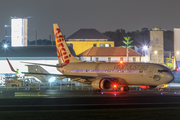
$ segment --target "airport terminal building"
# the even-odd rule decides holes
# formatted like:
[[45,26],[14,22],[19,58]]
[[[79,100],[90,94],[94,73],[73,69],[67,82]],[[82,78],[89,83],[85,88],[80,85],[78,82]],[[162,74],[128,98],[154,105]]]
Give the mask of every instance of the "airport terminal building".
[[[6,76],[14,74],[11,70],[7,62],[6,58],[8,58],[12,65],[13,65],[14,69],[19,69],[19,70],[24,72],[28,72],[28,70],[27,63],[21,63],[22,61],[27,62],[39,63],[46,64],[50,64],[55,65],[59,62],[58,61],[56,50],[56,46],[33,46],[29,47],[16,47],[0,48],[1,52],[0,57],[0,67],[1,65],[0,74],[1,76],[4,75],[2,76],[6,75]],[[51,67],[41,66],[49,72],[52,73],[59,73],[56,69],[56,68]]]

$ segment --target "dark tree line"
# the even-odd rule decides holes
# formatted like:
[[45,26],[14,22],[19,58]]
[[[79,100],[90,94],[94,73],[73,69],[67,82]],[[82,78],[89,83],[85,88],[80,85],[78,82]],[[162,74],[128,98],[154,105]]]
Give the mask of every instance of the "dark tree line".
[[[138,47],[141,47],[145,45],[149,45],[150,41],[150,30],[147,28],[142,28],[141,31],[138,30],[130,32],[127,32],[123,29],[118,29],[115,31],[108,31],[104,33],[102,34],[104,34],[110,38],[110,39],[114,41],[116,47],[117,46],[124,46],[125,44],[123,43],[124,37],[131,37],[131,41],[132,39],[133,41],[131,45],[134,45]],[[173,31],[164,31],[164,50],[167,51],[174,51],[174,35]],[[52,45],[52,41],[50,40],[44,39],[40,39],[36,41],[34,41],[28,41],[28,47],[29,45],[31,46],[36,45],[36,43],[37,41],[37,45]],[[11,46],[11,41],[7,41],[3,40],[0,42],[0,46],[3,46],[5,43],[9,45],[7,46]],[[55,45],[55,41],[53,41],[53,45]]]
[[[104,33],[102,34],[104,34],[110,38],[110,39],[114,41],[116,47],[117,46],[122,46],[124,45],[123,41],[125,36],[126,37],[131,37],[131,40],[133,40],[133,43],[130,45],[134,45],[140,47],[141,47],[145,45],[148,45],[149,47],[150,39],[150,30],[147,28],[142,28],[141,31],[138,30],[130,32],[127,32],[123,29],[118,29],[115,31],[108,31]],[[167,51],[174,51],[174,44],[173,31],[164,31],[164,50]]]

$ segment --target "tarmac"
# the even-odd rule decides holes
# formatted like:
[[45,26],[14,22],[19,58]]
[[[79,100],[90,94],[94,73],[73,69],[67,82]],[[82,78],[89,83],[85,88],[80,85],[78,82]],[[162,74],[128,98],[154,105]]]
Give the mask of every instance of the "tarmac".
[[109,91],[100,92],[86,91],[59,91],[55,90],[37,91],[2,91],[0,99],[0,110],[2,111],[6,110],[10,111],[29,110],[70,110],[91,109],[112,109],[133,108],[150,108],[171,107],[180,107],[180,90],[178,89],[175,89],[171,90],[166,90],[162,92],[160,92],[156,90],[142,90],[138,91],[134,90],[130,90],[129,92]]

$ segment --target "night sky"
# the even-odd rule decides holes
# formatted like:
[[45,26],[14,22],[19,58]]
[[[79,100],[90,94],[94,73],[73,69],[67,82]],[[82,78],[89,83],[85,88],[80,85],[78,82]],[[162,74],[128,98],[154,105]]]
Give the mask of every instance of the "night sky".
[[82,28],[94,28],[101,32],[110,31],[114,31],[118,29],[124,29],[127,31],[141,30],[141,28],[146,27],[150,29],[154,27],[159,27],[168,30],[172,30],[176,27],[180,27],[180,0],[0,0],[0,40],[5,39],[5,30],[4,25],[10,25],[10,16],[22,17],[33,16],[29,20],[28,24],[29,30],[28,32],[29,40],[35,40],[35,30],[37,30],[38,35],[38,39],[48,39],[50,34],[52,34],[52,23],[58,23],[63,33],[67,37]]

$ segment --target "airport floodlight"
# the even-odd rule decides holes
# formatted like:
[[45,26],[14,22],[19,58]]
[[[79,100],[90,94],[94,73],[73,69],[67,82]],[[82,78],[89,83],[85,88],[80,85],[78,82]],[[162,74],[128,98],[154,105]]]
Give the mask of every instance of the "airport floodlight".
[[4,48],[7,48],[8,47],[7,44],[4,44]]
[[179,51],[177,51],[177,55],[179,55]]
[[143,50],[147,50],[149,48],[147,46],[143,46]]
[[56,78],[55,77],[51,77],[49,80],[50,83],[55,81]]
[[154,54],[157,54],[157,51],[154,51]]
[[5,28],[10,27],[12,26],[10,25],[4,25]]

